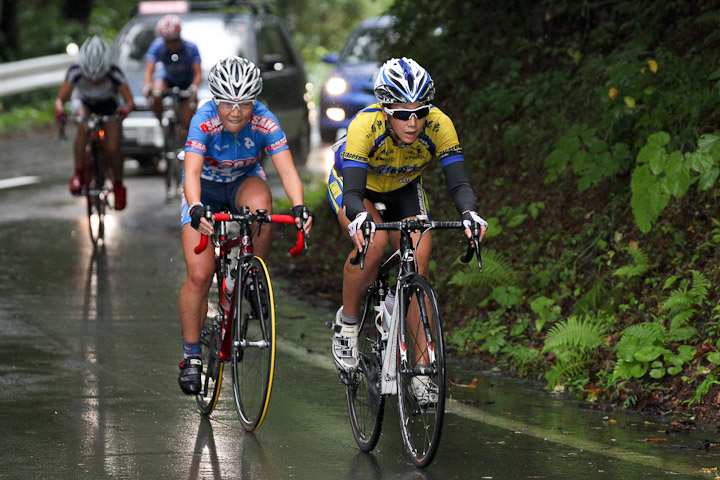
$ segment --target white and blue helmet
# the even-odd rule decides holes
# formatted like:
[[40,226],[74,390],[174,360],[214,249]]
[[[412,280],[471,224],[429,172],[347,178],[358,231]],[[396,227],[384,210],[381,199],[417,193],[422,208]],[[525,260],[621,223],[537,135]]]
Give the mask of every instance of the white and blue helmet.
[[374,94],[379,101],[386,104],[424,102],[432,100],[435,92],[434,83],[427,71],[412,59],[404,57],[400,59],[395,58],[388,60],[381,68],[374,86]]

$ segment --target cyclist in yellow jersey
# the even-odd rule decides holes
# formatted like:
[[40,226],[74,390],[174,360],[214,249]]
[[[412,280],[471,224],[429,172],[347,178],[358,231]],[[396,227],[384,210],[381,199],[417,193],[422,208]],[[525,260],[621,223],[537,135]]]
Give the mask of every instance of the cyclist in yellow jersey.
[[[343,291],[343,306],[337,311],[332,344],[333,357],[339,369],[351,371],[358,366],[357,342],[360,303],[368,286],[374,281],[385,246],[390,242],[395,249],[399,245],[399,232],[374,231],[374,222],[395,221],[429,214],[427,199],[422,183],[422,173],[432,161],[440,161],[455,206],[462,217],[467,237],[472,238],[471,227],[480,226],[480,241],[486,233],[487,223],[476,212],[476,200],[468,178],[461,149],[453,123],[440,109],[429,103],[434,96],[434,84],[428,72],[410,58],[388,60],[381,68],[375,83],[374,92],[379,102],[364,109],[351,121],[346,137],[335,144],[335,163],[328,182],[328,197],[342,229],[347,229],[356,250],[362,250],[366,240],[370,242],[363,269],[349,264],[356,252],[350,252],[344,266]],[[419,274],[427,277],[433,237],[427,232],[415,251]],[[366,222],[372,232],[369,239],[364,239],[363,228]],[[375,206],[380,201],[387,207],[382,216]],[[417,232],[412,238],[417,242]]]

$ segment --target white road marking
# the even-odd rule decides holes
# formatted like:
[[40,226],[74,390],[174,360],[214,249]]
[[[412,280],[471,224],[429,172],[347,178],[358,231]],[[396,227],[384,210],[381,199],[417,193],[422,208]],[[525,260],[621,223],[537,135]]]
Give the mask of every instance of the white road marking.
[[4,189],[33,184],[39,183],[39,176],[22,176],[18,177],[4,179],[0,179],[0,189]]

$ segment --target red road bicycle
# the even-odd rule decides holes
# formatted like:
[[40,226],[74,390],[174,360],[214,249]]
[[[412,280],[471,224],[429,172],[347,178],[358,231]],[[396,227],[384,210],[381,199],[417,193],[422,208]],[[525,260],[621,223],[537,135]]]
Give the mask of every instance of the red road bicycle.
[[[261,258],[253,254],[252,237],[264,224],[273,223],[296,224],[293,215],[270,215],[264,210],[258,210],[256,214],[251,214],[248,207],[242,207],[239,214],[219,213],[214,215],[215,274],[208,296],[208,310],[201,334],[202,361],[205,366],[201,381],[201,390],[195,398],[202,414],[207,416],[213,411],[218,400],[225,364],[229,362],[232,368],[232,382],[236,409],[241,423],[247,432],[259,428],[266,414],[270,398],[274,373],[275,353],[275,311],[273,290],[266,264]],[[296,244],[290,251],[290,256],[296,256],[304,250],[306,245],[304,230],[299,229]],[[195,247],[195,254],[204,251],[208,243],[208,236],[202,236],[199,245]],[[228,225],[233,222],[239,226],[239,233],[231,236]],[[213,213],[206,207],[206,218],[213,219]]]
[[[111,183],[107,181],[105,162],[103,155],[103,145],[105,138],[105,123],[109,121],[119,121],[123,118],[117,114],[109,115],[100,115],[93,113],[87,116],[73,116],[69,118],[76,123],[84,125],[87,131],[87,140],[84,153],[84,171],[82,193],[87,199],[87,212],[90,236],[95,249],[104,242],[104,236],[105,230],[104,225],[107,208],[112,208],[108,201],[108,197],[112,190]],[[61,117],[60,138],[65,139],[65,128],[67,117]]]

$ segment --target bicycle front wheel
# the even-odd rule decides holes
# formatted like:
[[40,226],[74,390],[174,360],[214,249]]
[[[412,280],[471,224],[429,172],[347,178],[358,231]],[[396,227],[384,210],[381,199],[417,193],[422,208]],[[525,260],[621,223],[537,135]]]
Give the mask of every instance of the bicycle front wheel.
[[359,366],[354,372],[346,374],[346,393],[348,410],[353,433],[357,444],[362,452],[369,452],[375,448],[379,439],[383,420],[385,396],[381,395],[381,371],[382,367],[381,354],[385,345],[375,324],[375,320],[379,312],[376,308],[380,306],[376,296],[369,291],[366,297],[365,307],[363,312],[358,340]]
[[201,357],[204,366],[201,378],[201,391],[197,394],[196,399],[200,412],[207,417],[214,411],[218,400],[221,387],[224,363],[220,360],[221,340],[220,329],[224,316],[220,301],[220,289],[222,282],[220,275],[217,271],[208,294],[208,307],[206,317],[201,332]]
[[94,247],[96,247],[104,241],[104,224],[107,202],[106,197],[106,193],[103,189],[104,185],[104,175],[102,153],[98,144],[94,143],[90,147],[88,166],[86,167],[85,192],[87,203],[87,211],[90,237]]
[[398,340],[400,348],[400,360],[398,364],[398,399],[402,436],[407,450],[410,454],[414,463],[421,468],[430,464],[438,449],[442,429],[445,400],[445,370],[443,337],[440,317],[435,294],[428,280],[419,275],[414,275],[403,285],[400,317],[403,321]]
[[252,431],[259,428],[265,416],[269,404],[274,373],[275,349],[275,315],[273,291],[266,265],[261,258],[254,256],[243,260],[242,276],[235,291],[235,308],[232,331],[233,336],[232,361],[233,387],[236,406],[240,421],[246,431]]

